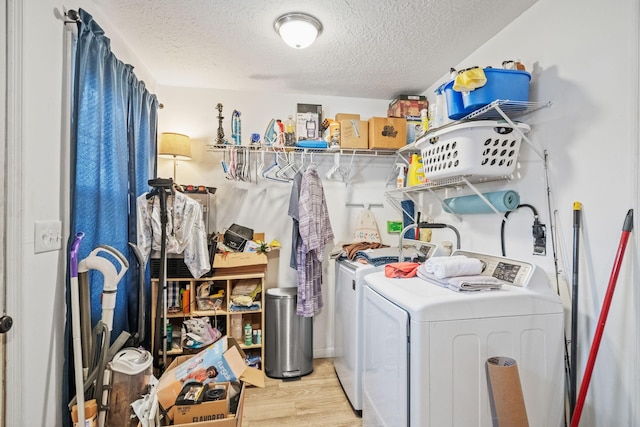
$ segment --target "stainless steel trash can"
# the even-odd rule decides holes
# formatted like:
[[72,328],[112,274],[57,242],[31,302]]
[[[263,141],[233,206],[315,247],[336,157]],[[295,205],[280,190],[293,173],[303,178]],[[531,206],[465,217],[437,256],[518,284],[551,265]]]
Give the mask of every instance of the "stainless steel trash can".
[[313,370],[313,339],[312,318],[299,316],[296,314],[297,296],[297,287],[288,287],[286,288],[271,288],[266,291],[265,304],[265,372],[268,377],[282,379],[297,378],[310,374]]

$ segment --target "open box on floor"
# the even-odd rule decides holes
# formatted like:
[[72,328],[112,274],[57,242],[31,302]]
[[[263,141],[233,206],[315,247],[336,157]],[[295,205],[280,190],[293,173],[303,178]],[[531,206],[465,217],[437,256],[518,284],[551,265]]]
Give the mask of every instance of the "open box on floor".
[[[207,400],[206,394],[199,403],[191,404],[180,404],[176,403],[173,413],[174,417],[174,425],[190,424],[206,421],[213,421],[224,420],[228,418],[230,406],[230,384],[225,382],[207,384],[203,387],[207,387],[205,394],[211,390],[219,391],[218,396],[222,396],[215,400]],[[201,387],[199,383],[190,383],[195,384],[194,388],[198,389]],[[184,388],[189,387],[188,382]]]
[[[264,387],[264,375],[262,371],[257,369],[248,367],[245,363],[245,354],[233,338],[225,336],[199,353],[192,356],[180,356],[174,359],[162,376],[160,377],[157,389],[158,400],[163,410],[167,412],[168,420],[174,420],[177,408],[175,403],[185,382],[191,379],[202,380],[194,377],[199,368],[205,370],[211,365],[215,366],[218,374],[213,380],[207,379],[202,381],[214,384],[219,382],[240,383],[239,399],[235,413],[229,411],[225,418],[212,420],[215,411],[207,411],[207,407],[199,408],[206,413],[201,419],[198,415],[197,420],[203,419],[209,421],[172,424],[183,426],[237,427],[241,425],[244,399],[244,391],[247,384]],[[192,406],[202,405],[201,403]]]

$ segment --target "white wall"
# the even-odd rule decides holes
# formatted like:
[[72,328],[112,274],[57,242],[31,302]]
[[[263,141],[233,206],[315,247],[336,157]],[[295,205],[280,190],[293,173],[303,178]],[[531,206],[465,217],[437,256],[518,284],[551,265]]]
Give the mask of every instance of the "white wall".
[[[556,231],[561,277],[570,283],[572,226],[571,209],[574,199],[585,204],[580,267],[580,377],[582,373],[606,288],[626,210],[637,207],[638,83],[638,6],[634,0],[620,0],[614,6],[606,2],[567,0],[542,0],[460,66],[498,64],[505,58],[520,58],[534,74],[531,98],[542,101],[552,100],[554,105],[527,118],[533,129],[530,137],[548,151],[552,209]],[[33,254],[33,224],[36,219],[61,219],[64,209],[62,120],[62,22],[53,14],[64,6],[55,1],[27,0],[23,3],[24,61],[23,149],[21,244],[16,257],[22,276],[21,283],[9,285],[7,303],[16,324],[8,335],[7,425],[60,426],[60,397],[63,351],[65,258],[62,251]],[[263,131],[269,118],[293,113],[296,101],[325,104],[328,117],[338,112],[360,112],[363,117],[385,114],[386,101],[317,97],[264,99],[256,95],[219,91],[214,92],[162,87],[158,93],[166,108],[160,114],[160,130],[190,133],[202,156],[199,161],[178,165],[179,182],[210,184],[219,187],[219,204],[237,200],[237,220],[286,243],[290,230],[283,209],[288,200],[289,186],[269,183],[229,185],[220,174],[220,153],[207,153],[204,147],[217,128],[215,104],[222,101],[226,118],[234,108],[243,112],[243,135]],[[594,373],[582,425],[637,425],[638,389],[638,294],[633,285],[637,280],[637,238],[634,234],[624,261]],[[325,189],[337,239],[347,239],[358,209],[345,210],[344,202],[376,203],[382,201],[382,186],[392,161],[366,158],[356,161],[357,182],[351,186],[325,181]],[[425,209],[460,228],[464,247],[499,254],[499,219],[490,215],[466,216],[460,221],[448,215],[441,216],[437,203],[425,200]],[[544,224],[551,224],[545,206],[546,191],[541,162],[526,146],[521,152],[521,176],[508,185],[520,191],[523,202],[534,204],[541,212]],[[550,244],[547,257],[531,257],[530,213],[517,211],[507,227],[507,255],[537,262],[553,277],[553,258]],[[287,268],[288,251],[284,248],[277,261],[277,286],[292,283],[294,273]],[[322,330],[313,346],[328,353],[332,342],[327,315],[323,313]],[[396,212],[388,207],[374,212],[382,230],[387,219],[398,219]],[[172,163],[160,161],[160,175],[171,175]],[[129,58],[124,43],[116,43],[118,57]],[[221,212],[219,226],[227,226],[233,214]],[[94,14],[113,40],[118,34]],[[320,159],[320,170],[328,168],[331,159]],[[79,2],[65,1],[66,8],[76,7]],[[126,59],[143,72],[142,65]],[[385,235],[387,244],[395,241]],[[489,185],[486,190],[503,187]]]
[[[553,105],[522,119],[532,126],[531,139],[548,153],[548,168],[551,208],[555,230],[551,230],[546,198],[543,162],[526,146],[521,153],[521,174],[503,187],[519,190],[522,203],[532,203],[540,212],[550,238],[555,231],[562,295],[569,309],[573,267],[573,201],[579,201],[584,205],[579,264],[578,382],[582,377],[620,240],[623,222],[628,209],[638,208],[638,3],[634,0],[625,0],[611,4],[594,1],[559,1],[541,0],[487,44],[456,66],[460,70],[474,65],[499,67],[503,59],[520,59],[532,73],[531,99],[540,102],[552,101]],[[638,238],[633,235],[621,269],[582,418],[582,425],[638,425],[638,335],[637,246]],[[532,257],[531,214],[526,208],[511,215],[506,229],[508,256],[527,259],[544,267],[555,284],[553,251],[549,240],[547,257]],[[499,219],[484,215],[466,215],[460,225],[464,246],[483,251],[499,253]],[[432,101],[436,83],[426,93]],[[451,215],[445,214],[440,217],[447,221],[456,221]]]
[[[14,326],[7,335],[7,426],[61,426],[62,402],[61,396],[64,349],[66,249],[38,254],[34,254],[34,221],[39,220],[63,220],[63,241],[69,233],[66,220],[67,204],[67,142],[64,136],[64,127],[68,120],[65,114],[66,87],[64,83],[64,28],[62,15],[65,9],[78,9],[80,1],[25,0],[12,2],[10,19],[18,19],[16,31],[23,39],[23,46],[16,46],[22,51],[22,70],[23,94],[22,105],[9,106],[21,110],[22,123],[8,122],[7,126],[17,126],[22,139],[11,143],[19,150],[22,160],[20,177],[8,191],[19,193],[22,205],[16,209],[18,216],[8,227],[22,231],[18,248],[9,248],[7,256],[13,268],[19,268],[20,283],[7,283],[7,313],[14,318]],[[126,45],[117,41],[117,33],[94,12],[94,17],[103,27],[118,49],[118,56],[125,62],[132,63],[151,88],[155,85],[141,64],[136,64],[134,55],[126,49]]]
[[[296,273],[289,266],[292,221],[287,214],[291,185],[253,178],[251,182],[230,181],[225,178],[221,163],[224,153],[207,151],[207,144],[214,143],[218,126],[216,104],[223,103],[223,126],[226,137],[231,140],[231,115],[234,109],[241,112],[243,143],[248,145],[250,133],[263,133],[272,118],[286,120],[287,116],[295,113],[297,103],[322,104],[324,117],[333,118],[336,113],[358,113],[365,120],[372,116],[385,116],[388,101],[318,96],[300,96],[280,93],[260,94],[235,91],[161,87],[158,95],[164,107],[160,112],[159,121],[160,131],[185,133],[192,138],[193,161],[178,162],[176,181],[183,184],[202,184],[216,187],[217,230],[222,231],[234,222],[252,228],[257,232],[265,232],[267,241],[278,239],[283,246],[278,255],[271,253],[266,286],[296,286]],[[384,189],[395,156],[361,157],[353,159],[350,184],[322,179],[336,242],[349,240],[352,235],[356,217],[363,208],[346,208],[344,203],[384,203]],[[333,356],[333,283],[334,267],[332,261],[325,263],[323,295],[327,306],[314,318],[314,357]],[[400,214],[386,203],[385,209],[372,208],[386,243],[396,245],[396,236],[386,235],[386,220],[401,220]],[[322,176],[333,166],[334,155],[315,155],[314,159]],[[171,176],[173,172],[173,161],[160,158],[158,163],[160,176]],[[342,156],[340,162],[346,169],[351,163],[351,156]],[[255,152],[252,156],[252,168],[260,159],[260,155]],[[267,168],[273,161],[273,154],[264,157]]]

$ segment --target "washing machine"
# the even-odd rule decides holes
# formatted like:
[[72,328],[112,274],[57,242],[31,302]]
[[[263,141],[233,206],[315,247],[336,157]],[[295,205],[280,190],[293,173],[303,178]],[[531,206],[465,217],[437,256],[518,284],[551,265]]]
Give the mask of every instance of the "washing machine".
[[516,360],[530,426],[554,427],[562,425],[564,397],[563,306],[543,271],[531,263],[466,251],[457,251],[453,254],[481,259],[487,265],[482,274],[503,281],[501,290],[467,293],[454,291],[418,277],[406,279],[388,279],[380,271],[365,276],[363,290],[363,425],[393,427],[447,427],[493,426],[486,370],[486,359],[495,356],[505,356]]
[[[356,260],[352,261],[347,258],[341,258],[336,261],[335,316],[334,368],[341,385],[354,411],[360,416],[362,409],[362,345],[363,341],[362,308],[362,291],[365,276],[376,271],[384,270],[384,264],[377,265],[382,259],[388,262],[397,262],[397,248],[384,248],[367,251],[368,260],[379,260],[374,264],[364,264]],[[440,247],[435,244],[405,238],[405,257],[420,255],[425,259],[441,253]]]

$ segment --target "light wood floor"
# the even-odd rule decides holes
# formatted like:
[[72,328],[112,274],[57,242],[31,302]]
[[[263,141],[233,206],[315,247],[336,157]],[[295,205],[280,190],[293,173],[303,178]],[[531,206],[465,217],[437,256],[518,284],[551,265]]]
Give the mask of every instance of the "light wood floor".
[[362,426],[362,420],[355,415],[340,385],[334,370],[332,359],[314,359],[314,372],[295,381],[284,381],[267,377],[265,388],[250,387],[246,389],[243,416],[243,427],[275,427],[285,426],[308,427],[349,427]]

